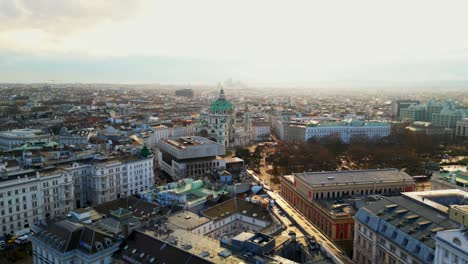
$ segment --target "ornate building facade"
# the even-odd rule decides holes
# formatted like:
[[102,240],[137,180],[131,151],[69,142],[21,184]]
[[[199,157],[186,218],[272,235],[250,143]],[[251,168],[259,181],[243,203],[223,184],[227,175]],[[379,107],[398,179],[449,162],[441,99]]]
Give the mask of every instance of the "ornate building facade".
[[203,118],[196,129],[199,134],[207,137],[223,145],[227,148],[242,147],[248,145],[251,139],[251,122],[250,113],[247,107],[245,109],[241,119],[236,119],[236,112],[232,103],[225,98],[224,90],[221,87],[218,99],[211,104],[208,115]]

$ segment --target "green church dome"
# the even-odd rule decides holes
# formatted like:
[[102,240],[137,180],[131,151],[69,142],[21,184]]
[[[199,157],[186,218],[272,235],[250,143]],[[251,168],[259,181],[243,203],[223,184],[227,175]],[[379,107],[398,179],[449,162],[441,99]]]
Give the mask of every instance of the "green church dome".
[[211,113],[215,113],[222,114],[227,113],[233,110],[233,106],[229,101],[225,99],[223,89],[221,89],[220,94],[218,99],[212,103],[210,107],[210,111]]

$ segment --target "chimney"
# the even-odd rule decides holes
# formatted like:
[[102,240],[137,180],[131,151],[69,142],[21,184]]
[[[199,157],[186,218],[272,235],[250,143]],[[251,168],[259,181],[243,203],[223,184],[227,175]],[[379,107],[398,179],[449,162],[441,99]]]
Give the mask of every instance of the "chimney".
[[124,237],[127,238],[129,234],[129,228],[128,224],[124,224],[126,225],[123,225],[123,229],[122,232]]

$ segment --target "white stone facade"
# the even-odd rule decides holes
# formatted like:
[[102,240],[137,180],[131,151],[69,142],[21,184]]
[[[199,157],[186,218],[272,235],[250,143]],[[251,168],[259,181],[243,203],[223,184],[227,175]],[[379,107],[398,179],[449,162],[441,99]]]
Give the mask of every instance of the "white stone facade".
[[0,149],[6,150],[10,150],[21,145],[26,142],[50,142],[52,136],[45,134],[40,130],[34,129],[14,129],[16,130],[5,131],[0,133]]
[[252,127],[252,140],[255,141],[264,141],[269,139],[271,133],[270,130],[270,125],[268,124],[253,124]]
[[152,156],[145,159],[140,159],[129,161],[122,161],[118,160],[112,161],[108,161],[91,165],[90,173],[84,175],[85,199],[86,204],[95,205],[117,199],[124,196],[136,194],[138,192],[147,190],[154,185],[153,158]]
[[448,230],[444,231],[439,231],[435,236],[436,242],[436,246],[434,263],[447,264],[468,264],[468,234],[466,230]]
[[371,139],[377,139],[385,137],[390,135],[391,131],[391,124],[384,124],[380,125],[376,125],[348,126],[339,125],[333,126],[305,126],[305,142],[313,138],[318,139],[329,136],[336,135],[344,142],[349,142],[353,138],[359,137],[363,137]]
[[208,137],[223,145],[227,148],[242,147],[247,146],[251,140],[251,127],[252,127],[250,115],[247,109],[244,112],[244,119],[236,123],[235,110],[233,106],[225,97],[223,89],[221,89],[218,99],[212,103],[210,110],[208,115],[196,129],[199,133],[205,130],[207,133]]
[[41,220],[51,219],[57,216],[64,215],[75,208],[73,193],[74,187],[71,176],[66,171],[60,170],[54,170],[50,172],[38,173],[31,170],[26,170],[12,176],[9,176],[9,180],[0,181],[0,234],[12,234],[16,231],[26,228],[30,228],[35,223]]

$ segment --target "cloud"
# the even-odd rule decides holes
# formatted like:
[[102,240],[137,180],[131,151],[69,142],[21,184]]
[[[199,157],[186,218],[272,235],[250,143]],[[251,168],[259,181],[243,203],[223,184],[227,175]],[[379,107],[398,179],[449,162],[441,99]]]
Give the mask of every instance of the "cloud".
[[49,33],[56,34],[67,34],[79,30],[85,30],[97,24],[107,21],[114,22],[124,20],[135,15],[141,7],[142,0],[87,0],[74,0],[70,1],[64,0],[0,0],[0,32],[5,31],[17,31],[38,30]]
[[[138,78],[152,80],[165,79],[159,65],[174,63],[182,69],[180,78],[174,73],[166,74],[175,80],[195,79],[198,67],[188,67],[186,62],[180,62],[177,58],[190,58],[201,61],[209,59],[210,63],[203,62],[199,66],[212,69],[211,65],[216,64],[218,68],[229,68],[223,72],[226,76],[253,82],[266,82],[270,81],[293,82],[352,80],[387,80],[392,79],[411,80],[425,78],[462,78],[464,73],[456,72],[458,60],[468,63],[468,35],[463,33],[468,22],[468,0],[453,0],[450,5],[442,1],[424,0],[397,0],[386,2],[371,0],[341,1],[311,0],[281,1],[259,0],[77,0],[0,0],[0,62],[3,53],[11,53],[23,56],[22,66],[34,60],[45,67],[52,61],[36,59],[35,56],[56,57],[73,63],[61,65],[73,73],[76,57],[85,58],[93,63],[109,66],[99,59],[106,58],[113,62],[115,57],[129,58],[136,57],[140,58],[130,65],[123,60],[122,65],[135,68],[156,67],[159,71],[147,72],[147,78],[138,73]],[[147,65],[143,57],[170,58]],[[433,67],[442,61],[448,61],[447,68]],[[232,61],[236,61],[243,65],[232,69]],[[40,79],[35,76],[23,79]],[[106,78],[113,79],[110,73]],[[207,81],[213,80],[205,75]],[[60,68],[53,68],[58,73]]]

